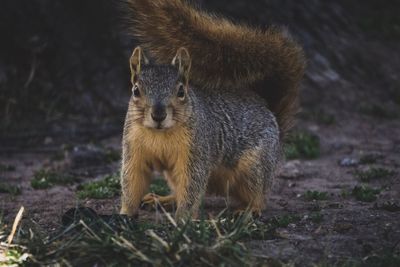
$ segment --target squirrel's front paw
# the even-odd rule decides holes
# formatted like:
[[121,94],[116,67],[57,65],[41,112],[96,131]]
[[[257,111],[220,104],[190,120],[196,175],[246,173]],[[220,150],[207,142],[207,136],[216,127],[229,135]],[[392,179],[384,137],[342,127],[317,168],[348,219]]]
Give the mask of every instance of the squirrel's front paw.
[[158,195],[153,193],[148,193],[143,197],[141,207],[144,207],[149,206],[155,208],[157,204],[161,205],[165,208],[172,209],[172,207],[174,207],[176,202],[175,195],[161,196]]

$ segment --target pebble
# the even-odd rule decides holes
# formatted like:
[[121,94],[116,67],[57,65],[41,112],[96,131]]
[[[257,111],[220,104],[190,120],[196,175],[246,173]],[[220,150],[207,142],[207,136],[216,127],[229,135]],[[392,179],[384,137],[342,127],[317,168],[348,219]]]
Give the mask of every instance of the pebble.
[[355,166],[359,164],[359,160],[358,159],[350,158],[346,157],[339,161],[339,165],[342,166],[347,167],[351,166]]

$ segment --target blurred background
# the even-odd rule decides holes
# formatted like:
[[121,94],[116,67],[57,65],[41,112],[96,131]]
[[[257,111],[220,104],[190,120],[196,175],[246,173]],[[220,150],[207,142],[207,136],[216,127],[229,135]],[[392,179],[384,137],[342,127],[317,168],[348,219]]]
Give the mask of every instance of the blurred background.
[[[76,138],[89,135],[101,136],[120,132],[130,93],[128,59],[136,42],[125,33],[120,14],[116,8],[118,1],[100,0],[71,0],[67,1],[47,0],[3,0],[0,9],[0,141],[2,146],[24,142],[38,143],[34,136],[45,136]],[[399,113],[400,95],[400,47],[400,2],[395,0],[335,1],[308,0],[300,1],[279,0],[227,1],[204,0],[196,2],[204,9],[224,15],[234,20],[263,28],[273,24],[286,26],[289,30],[304,46],[308,61],[307,71],[302,87],[303,116],[326,115],[326,120],[333,116],[337,119],[355,119],[348,114],[364,114],[386,118],[397,117]]]

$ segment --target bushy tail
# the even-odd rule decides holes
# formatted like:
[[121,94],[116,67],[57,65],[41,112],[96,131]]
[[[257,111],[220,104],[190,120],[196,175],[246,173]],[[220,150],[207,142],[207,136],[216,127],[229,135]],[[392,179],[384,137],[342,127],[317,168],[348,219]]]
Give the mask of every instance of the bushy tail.
[[286,32],[272,27],[264,31],[233,23],[226,19],[197,10],[182,0],[125,0],[127,4],[130,31],[144,48],[146,52],[160,64],[169,64],[179,47],[186,47],[192,56],[191,82],[199,86],[205,86],[217,89],[219,87],[231,87],[250,88],[256,91],[267,100],[269,107],[275,114],[283,137],[291,127],[293,118],[298,108],[298,86],[304,71],[305,63],[302,49]]

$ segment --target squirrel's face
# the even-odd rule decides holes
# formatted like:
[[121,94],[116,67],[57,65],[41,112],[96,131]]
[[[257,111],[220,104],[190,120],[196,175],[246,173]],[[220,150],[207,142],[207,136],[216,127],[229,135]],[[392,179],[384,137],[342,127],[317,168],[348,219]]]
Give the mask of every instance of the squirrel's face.
[[[132,84],[132,95],[131,100],[133,121],[146,127],[158,130],[164,130],[169,129],[178,124],[184,124],[188,119],[190,111],[188,92],[188,72],[190,68],[190,57],[188,66],[183,66],[182,57],[182,53],[187,53],[185,57],[190,55],[186,52],[179,51],[173,61],[173,65],[164,65],[160,66],[154,65],[149,65],[143,55],[140,48],[136,48],[131,58]],[[175,66],[178,62],[179,66]]]

